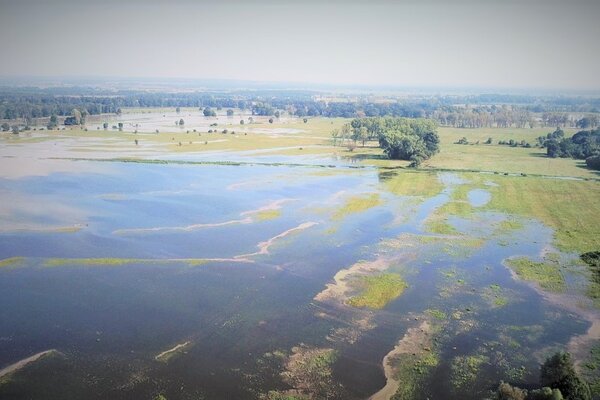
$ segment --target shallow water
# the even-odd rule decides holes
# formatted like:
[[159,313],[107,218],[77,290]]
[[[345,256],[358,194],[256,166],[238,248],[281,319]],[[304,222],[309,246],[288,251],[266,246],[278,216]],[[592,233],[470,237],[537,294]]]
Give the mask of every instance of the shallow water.
[[[552,231],[536,222],[524,219],[522,229],[496,233],[492,227],[506,216],[489,212],[476,213],[472,219],[453,217],[449,221],[463,237],[441,237],[427,233],[425,220],[448,200],[455,187],[468,182],[456,174],[444,173],[438,176],[445,190],[427,199],[387,193],[376,169],[349,170],[342,174],[327,174],[325,168],[251,165],[166,165],[77,161],[77,171],[61,170],[47,174],[0,179],[0,194],[10,205],[1,216],[7,223],[0,234],[0,258],[25,257],[21,264],[0,268],[0,368],[47,349],[57,349],[61,355],[42,359],[15,374],[15,378],[0,385],[0,398],[115,398],[152,398],[160,392],[171,398],[256,398],[270,390],[287,388],[280,376],[282,366],[264,362],[265,352],[288,351],[301,343],[316,347],[332,347],[340,352],[333,369],[335,380],[345,388],[342,398],[366,398],[385,385],[381,362],[418,316],[433,308],[449,314],[460,311],[464,317],[448,321],[440,347],[441,361],[431,380],[429,397],[442,398],[449,391],[462,398],[479,398],[512,370],[524,366],[528,372],[516,381],[525,384],[536,383],[539,358],[549,349],[564,346],[572,336],[585,332],[589,323],[549,303],[529,286],[514,280],[501,261],[516,254],[536,258],[552,240]],[[338,271],[363,260],[372,260],[382,253],[390,257],[389,271],[401,274],[409,284],[405,292],[382,310],[366,311],[339,304],[313,300]],[[489,357],[472,386],[452,387],[452,359],[476,353]],[[336,219],[331,217],[349,198],[375,192],[383,201],[381,205]],[[370,329],[361,329],[355,342],[333,336],[343,328],[353,328],[357,319],[369,317]],[[17,229],[16,223],[37,227],[80,226],[76,232],[56,232]],[[191,345],[167,362],[155,361],[156,355],[189,341]],[[482,189],[469,192],[469,201],[475,206],[484,206],[490,193]],[[91,265],[85,258],[133,259],[124,264]],[[507,304],[494,306],[490,285],[497,285]],[[261,221],[256,211],[274,206],[279,214]],[[255,252],[273,237],[267,253],[235,259]],[[442,240],[414,241],[408,235],[438,238]],[[400,240],[398,247],[385,248],[386,239]],[[505,367],[493,367],[500,351]],[[200,266],[181,259],[206,259]],[[460,330],[465,321],[474,321],[472,328]],[[303,230],[293,230],[305,223],[316,223]],[[480,240],[477,245],[467,243],[468,237]]]

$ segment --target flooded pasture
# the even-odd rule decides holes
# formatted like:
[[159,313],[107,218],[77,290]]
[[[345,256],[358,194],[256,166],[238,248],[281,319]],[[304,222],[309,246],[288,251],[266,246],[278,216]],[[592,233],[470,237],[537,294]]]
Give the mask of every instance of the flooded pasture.
[[[169,399],[260,398],[270,392],[301,393],[317,398],[388,398],[396,392],[407,398],[445,398],[482,399],[503,380],[526,387],[537,384],[539,365],[546,355],[585,335],[596,315],[570,287],[578,285],[578,265],[564,271],[566,286],[551,298],[533,284],[522,281],[507,266],[507,260],[520,256],[543,262],[551,254],[570,259],[552,247],[553,231],[536,220],[511,216],[485,207],[491,200],[490,181],[468,191],[467,201],[475,210],[468,215],[450,215],[451,234],[432,231],[428,222],[463,185],[477,186],[468,176],[447,172],[433,173],[354,168],[343,160],[335,160],[233,153],[155,157],[181,161],[245,161],[237,165],[137,162],[52,160],[54,168],[36,167],[41,157],[26,159],[26,152],[5,144],[3,162],[11,168],[0,181],[2,227],[0,233],[0,369],[22,362],[0,377],[0,398],[112,399],[153,398],[161,393]],[[301,367],[318,358],[329,374],[325,385],[312,382]],[[402,183],[410,179],[422,179],[433,189],[416,192]],[[18,170],[19,162],[33,165],[30,172]],[[72,149],[62,148],[61,152],[73,157]],[[271,161],[277,165],[262,165],[256,161]]]

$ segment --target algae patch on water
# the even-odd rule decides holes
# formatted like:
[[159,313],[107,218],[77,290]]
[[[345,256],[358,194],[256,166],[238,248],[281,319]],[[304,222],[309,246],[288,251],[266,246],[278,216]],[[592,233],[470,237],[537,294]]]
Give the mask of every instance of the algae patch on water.
[[565,290],[565,280],[559,268],[559,264],[547,262],[535,262],[523,257],[506,260],[506,264],[516,273],[518,277],[524,280],[534,282],[544,289],[556,292],[561,292]]
[[348,304],[355,307],[364,307],[376,309],[381,309],[394,299],[400,296],[408,285],[399,274],[392,273],[380,274],[382,275],[363,277],[358,285],[363,288],[360,294],[348,300]]
[[202,265],[210,261],[206,259],[147,259],[125,258],[51,258],[44,261],[44,266],[49,267],[69,266],[73,265],[82,266],[118,266],[134,264],[152,264],[175,263],[181,263],[193,266]]
[[332,217],[333,220],[340,220],[347,216],[351,214],[359,213],[382,204],[382,201],[379,194],[375,193],[370,193],[372,194],[364,195],[354,196],[348,199],[343,206],[334,213]]
[[8,267],[16,265],[21,263],[24,261],[24,257],[10,257],[12,258],[8,258],[2,259],[0,261],[0,268],[3,267]]
[[259,221],[266,221],[275,219],[281,216],[281,211],[278,209],[273,209],[271,210],[267,210],[259,211],[256,215],[256,220]]

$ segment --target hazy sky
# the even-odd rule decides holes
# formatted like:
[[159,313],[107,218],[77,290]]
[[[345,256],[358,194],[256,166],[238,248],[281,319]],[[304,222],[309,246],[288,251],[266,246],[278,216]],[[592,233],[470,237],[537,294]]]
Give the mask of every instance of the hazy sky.
[[216,1],[38,0],[0,0],[0,75],[159,77],[307,82],[342,84],[388,84],[414,86],[462,86],[600,89],[600,0],[461,0],[386,1],[378,0],[331,1],[241,0]]

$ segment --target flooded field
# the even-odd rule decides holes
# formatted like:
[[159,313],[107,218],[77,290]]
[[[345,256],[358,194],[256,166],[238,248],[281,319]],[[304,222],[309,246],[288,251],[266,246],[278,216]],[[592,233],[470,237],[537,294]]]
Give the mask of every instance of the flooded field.
[[[557,249],[554,230],[533,217],[509,213],[495,206],[496,189],[511,177],[489,174],[381,169],[323,155],[273,155],[241,151],[174,153],[160,147],[130,148],[117,135],[104,138],[67,138],[17,143],[3,138],[0,219],[0,398],[113,399],[152,399],[161,394],[170,399],[273,398],[282,393],[312,398],[373,399],[484,398],[503,380],[526,388],[538,383],[539,362],[558,349],[568,349],[583,361],[598,338],[598,312],[588,295],[587,271],[576,253]],[[126,120],[150,132],[168,127],[141,117]],[[549,269],[542,279],[531,270],[532,263]],[[164,118],[174,127],[175,114]],[[124,162],[120,157],[135,158],[135,162]]]

